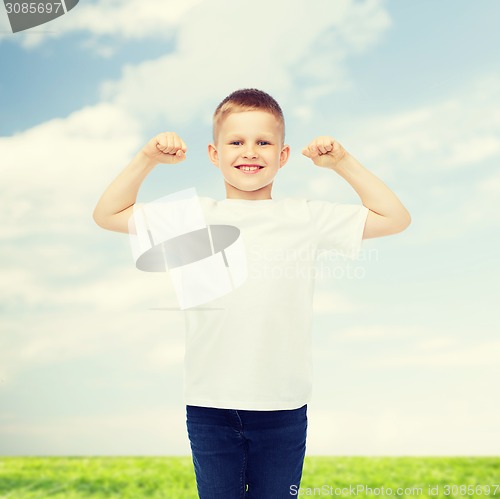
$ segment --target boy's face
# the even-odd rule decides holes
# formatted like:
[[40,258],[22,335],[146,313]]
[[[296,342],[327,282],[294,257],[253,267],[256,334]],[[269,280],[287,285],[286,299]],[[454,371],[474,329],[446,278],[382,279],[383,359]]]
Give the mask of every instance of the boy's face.
[[[273,181],[278,171],[288,160],[290,149],[289,145],[282,145],[282,129],[278,120],[270,113],[263,111],[244,111],[229,114],[220,125],[217,138],[217,145],[209,143],[208,152],[211,162],[220,169],[225,181],[227,198],[254,199],[270,199]],[[251,168],[252,171],[245,171],[242,165],[258,165],[260,168]]]

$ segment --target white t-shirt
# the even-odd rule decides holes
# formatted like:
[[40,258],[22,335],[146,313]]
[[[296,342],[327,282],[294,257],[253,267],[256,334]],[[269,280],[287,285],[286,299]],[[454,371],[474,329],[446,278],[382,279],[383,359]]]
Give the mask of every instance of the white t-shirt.
[[209,407],[248,410],[271,410],[294,409],[302,406],[310,400],[312,389],[312,359],[311,338],[314,268],[319,250],[335,250],[349,258],[355,258],[359,252],[368,209],[362,205],[288,198],[280,200],[254,200],[226,199],[219,201],[206,197],[199,197],[207,224],[226,224],[238,227],[246,251],[248,276],[244,283],[229,293],[193,309],[184,311],[186,326],[186,344],[184,368],[184,399],[186,404]]

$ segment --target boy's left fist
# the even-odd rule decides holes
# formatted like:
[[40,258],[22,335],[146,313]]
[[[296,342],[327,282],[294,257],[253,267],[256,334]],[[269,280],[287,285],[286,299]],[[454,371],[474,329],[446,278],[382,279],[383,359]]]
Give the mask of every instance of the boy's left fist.
[[309,145],[302,150],[302,154],[311,159],[315,165],[322,167],[331,168],[335,167],[347,154],[347,152],[340,143],[336,141],[333,137],[327,136],[319,136],[312,141]]

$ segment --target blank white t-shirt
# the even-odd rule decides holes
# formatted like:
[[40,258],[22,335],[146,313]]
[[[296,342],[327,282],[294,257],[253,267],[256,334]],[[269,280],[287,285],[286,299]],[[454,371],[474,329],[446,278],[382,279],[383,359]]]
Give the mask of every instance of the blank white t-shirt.
[[186,325],[186,344],[184,368],[184,399],[186,404],[208,407],[249,410],[277,410],[298,408],[309,402],[312,392],[312,359],[311,338],[314,271],[318,250],[335,250],[349,258],[355,258],[360,250],[365,222],[369,210],[364,205],[290,198],[279,200],[254,200],[226,199],[219,201],[206,197],[199,197],[207,224],[226,224],[238,227],[246,251],[248,276],[244,283],[229,293],[193,309],[184,310]]

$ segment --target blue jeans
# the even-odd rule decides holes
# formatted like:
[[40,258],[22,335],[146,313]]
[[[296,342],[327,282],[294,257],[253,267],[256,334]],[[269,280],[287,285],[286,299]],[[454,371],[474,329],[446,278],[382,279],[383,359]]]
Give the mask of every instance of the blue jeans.
[[193,406],[186,405],[186,421],[196,478],[198,492],[200,499],[279,499],[293,497],[291,490],[298,490],[300,483],[306,448],[307,420],[307,404],[298,409],[269,411],[238,410]]

